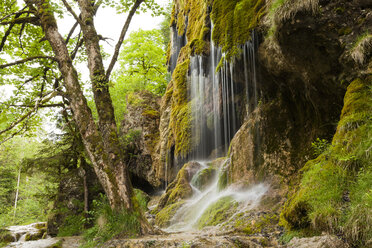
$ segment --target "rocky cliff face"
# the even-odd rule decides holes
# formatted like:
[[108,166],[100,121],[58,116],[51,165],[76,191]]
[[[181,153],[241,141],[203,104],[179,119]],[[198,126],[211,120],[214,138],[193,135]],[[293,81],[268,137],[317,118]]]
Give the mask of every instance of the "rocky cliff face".
[[[231,160],[231,175],[233,180],[243,177],[248,180],[259,181],[270,175],[278,175],[288,179],[293,175],[312,157],[311,144],[317,138],[331,140],[336,128],[343,102],[343,98],[347,85],[361,74],[371,73],[368,66],[371,49],[371,39],[367,29],[371,23],[370,5],[362,1],[287,1],[240,1],[236,3],[228,3],[221,0],[214,1],[197,1],[175,2],[172,23],[173,36],[170,54],[173,77],[162,103],[160,127],[160,161],[157,165],[157,177],[164,178],[166,168],[176,167],[176,172],[198,144],[191,142],[190,131],[192,127],[190,108],[192,99],[187,93],[191,75],[190,62],[189,58],[197,54],[209,61],[211,56],[211,41],[217,46],[221,46],[223,53],[220,64],[226,61],[234,66],[234,83],[238,89],[235,101],[241,127],[232,141],[229,153]],[[259,42],[256,54],[257,62],[256,67],[258,76],[256,94],[257,104],[248,101],[238,94],[247,90],[254,91],[248,86],[244,85],[243,45],[250,41],[253,28],[258,34]],[[174,172],[168,174],[170,180],[176,176]],[[250,106],[248,114],[245,105]],[[179,63],[173,63],[177,57]]]
[[161,181],[155,176],[155,172],[152,163],[158,159],[157,144],[159,141],[159,133],[160,105],[159,107],[160,98],[149,92],[145,91],[127,94],[127,109],[120,129],[121,139],[124,146],[126,156],[126,160],[131,176],[133,186],[150,193],[155,189],[161,186]]
[[[285,190],[287,184],[297,185],[302,178],[300,173],[306,162],[316,157],[312,145],[318,138],[326,143],[332,140],[337,128],[337,140],[348,139],[347,132],[340,133],[340,114],[343,107],[345,112],[347,102],[343,100],[348,85],[358,79],[364,87],[363,94],[370,94],[372,66],[372,39],[370,28],[372,24],[372,6],[370,1],[355,0],[351,1],[304,0],[230,1],[218,0],[193,1],[175,1],[172,23],[173,37],[170,52],[170,65],[173,75],[166,94],[162,100],[160,126],[159,159],[155,162],[156,177],[169,181],[175,177],[178,170],[192,155],[198,144],[190,135],[193,128],[191,109],[193,100],[188,93],[192,76],[192,58],[198,55],[204,60],[204,77],[208,78],[211,72],[206,69],[212,62],[214,46],[222,48],[221,56],[218,58],[216,71],[232,68],[222,75],[233,78],[235,98],[230,99],[229,106],[233,105],[236,109],[236,120],[238,129],[230,144],[228,139],[224,140],[225,145],[230,145],[228,155],[230,163],[226,170],[229,183],[242,181],[247,185],[266,180]],[[326,219],[340,216],[327,213],[314,214],[318,203],[309,203],[306,198],[287,206],[287,213],[282,215],[282,221],[289,224],[285,227],[296,229],[306,228],[336,232],[341,228],[334,223],[327,225],[320,224]],[[247,54],[245,46],[253,43],[252,32],[258,37],[257,47],[253,50],[254,58],[254,68],[257,75],[255,83],[246,83],[245,75],[247,66],[246,59]],[[370,123],[371,108],[367,107],[358,126]],[[291,196],[298,191],[277,190],[281,197]],[[350,190],[347,186],[338,196],[347,194]],[[363,141],[368,137],[353,133]],[[244,92],[249,92],[252,97],[246,98]],[[351,175],[356,172],[345,170],[346,174]],[[371,163],[366,163],[362,166],[357,167],[356,171]],[[370,98],[364,98],[363,102],[370,102]],[[316,223],[317,219],[319,224],[311,226],[310,222]],[[302,226],[303,217],[307,224]],[[364,243],[369,236],[363,236]],[[349,235],[349,240],[357,240]],[[351,115],[358,115],[358,110]],[[329,217],[320,218],[322,214]],[[305,212],[304,216],[297,215]],[[349,125],[353,126],[351,119]],[[348,92],[352,90],[350,85]]]

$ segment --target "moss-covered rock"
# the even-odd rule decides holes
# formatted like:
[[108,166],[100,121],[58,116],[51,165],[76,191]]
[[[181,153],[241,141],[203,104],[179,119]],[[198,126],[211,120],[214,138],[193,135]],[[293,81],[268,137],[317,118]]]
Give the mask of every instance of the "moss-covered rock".
[[201,229],[206,226],[215,226],[224,222],[228,220],[228,218],[232,216],[234,212],[234,211],[238,205],[231,196],[227,196],[218,200],[207,208],[199,219],[197,223],[198,228]]
[[220,0],[213,1],[213,8],[211,14],[211,18],[214,25],[212,34],[212,38],[216,45],[220,46],[225,53],[226,51],[226,59],[229,60],[239,53],[237,45],[242,45],[251,39],[251,32],[258,24],[260,19],[265,12],[264,4],[265,0],[242,0],[238,1]]
[[[336,133],[333,138],[332,146],[317,158],[308,162],[304,168],[301,183],[287,202],[281,214],[281,222],[287,228],[292,230],[299,229],[312,229],[318,231],[327,231],[336,233],[340,230],[344,231],[352,242],[363,246],[372,236],[370,227],[372,220],[365,214],[372,211],[372,205],[368,205],[370,201],[366,196],[370,194],[371,186],[366,186],[371,181],[364,176],[372,174],[371,161],[371,155],[367,152],[372,144],[370,137],[372,133],[372,121],[371,117],[372,109],[371,88],[372,77],[368,76],[354,80],[349,86],[344,101],[344,105]],[[363,221],[355,223],[355,219],[358,214],[362,217]],[[349,208],[348,213],[345,217],[345,208]]]
[[217,174],[217,169],[211,166],[208,167],[201,170],[192,178],[191,183],[194,186],[200,190],[203,190],[208,187],[215,178]]
[[164,227],[168,226],[171,222],[171,220],[179,208],[182,207],[185,203],[185,201],[183,200],[178,201],[178,202],[168,205],[162,209],[156,214],[155,221],[156,225],[157,225],[160,227]]
[[158,158],[157,146],[159,142],[160,103],[160,97],[155,95],[152,93],[144,90],[139,92],[133,92],[127,95],[127,109],[120,127],[120,139],[124,147],[126,158],[126,164],[128,165],[134,187],[139,188],[149,193],[150,193],[161,185],[161,180],[156,176],[155,169],[152,165],[153,161],[157,160]]
[[0,244],[5,244],[16,241],[14,236],[7,230],[5,229],[1,229],[0,232]]
[[182,199],[186,199],[192,196],[193,191],[191,185],[190,187],[190,182],[195,173],[200,169],[201,165],[196,162],[190,162],[185,164],[182,169],[178,173],[176,178],[167,188],[165,194],[161,197],[157,206],[156,211],[160,211],[162,209],[167,206],[175,203]]

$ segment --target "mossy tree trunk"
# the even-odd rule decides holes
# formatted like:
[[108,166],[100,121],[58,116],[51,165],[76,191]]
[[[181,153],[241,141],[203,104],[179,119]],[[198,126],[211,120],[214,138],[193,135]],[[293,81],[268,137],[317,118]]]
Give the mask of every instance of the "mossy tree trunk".
[[[108,81],[104,67],[99,44],[99,36],[95,29],[93,19],[95,10],[90,0],[79,0],[78,3],[81,13],[80,17],[76,17],[79,21],[83,33],[85,46],[88,58],[88,65],[94,95],[94,99],[98,113],[99,120],[97,126],[94,120],[90,109],[80,86],[77,72],[72,63],[65,41],[59,32],[55,18],[48,0],[37,0],[36,5],[41,24],[46,38],[49,42],[55,55],[63,79],[73,116],[78,127],[87,153],[93,165],[96,174],[104,189],[113,210],[134,212],[139,210],[134,209],[133,199],[134,195],[126,164],[123,161],[123,156],[118,139],[117,129],[112,102],[109,92]],[[140,214],[139,221],[141,225],[142,233],[148,233],[152,230],[145,218]],[[137,0],[132,9],[133,15],[142,1]]]

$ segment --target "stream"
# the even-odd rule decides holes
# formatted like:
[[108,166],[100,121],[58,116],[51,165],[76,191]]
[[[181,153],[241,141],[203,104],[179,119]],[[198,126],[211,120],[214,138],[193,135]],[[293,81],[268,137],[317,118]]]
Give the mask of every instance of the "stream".
[[35,223],[27,225],[21,226],[11,226],[6,229],[10,232],[14,239],[14,242],[9,243],[5,248],[49,248],[53,247],[62,240],[63,242],[62,248],[75,248],[79,247],[80,243],[80,237],[63,237],[53,238],[46,234],[46,222],[38,222],[40,223]]

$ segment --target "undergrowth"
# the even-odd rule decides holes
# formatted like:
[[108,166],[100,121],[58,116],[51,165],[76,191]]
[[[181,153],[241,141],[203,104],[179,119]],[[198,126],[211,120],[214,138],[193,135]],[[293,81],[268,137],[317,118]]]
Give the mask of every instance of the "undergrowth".
[[107,197],[102,195],[100,200],[94,201],[91,213],[94,219],[94,226],[84,231],[83,235],[84,239],[84,244],[79,247],[84,248],[99,247],[105,242],[113,238],[130,237],[136,237],[140,232],[141,227],[139,222],[139,218],[140,214],[143,210],[147,208],[147,203],[148,201],[143,193],[139,190],[135,190],[135,194],[138,205],[141,209],[136,209],[132,212],[128,212],[124,210],[119,212],[112,210],[109,203]]

